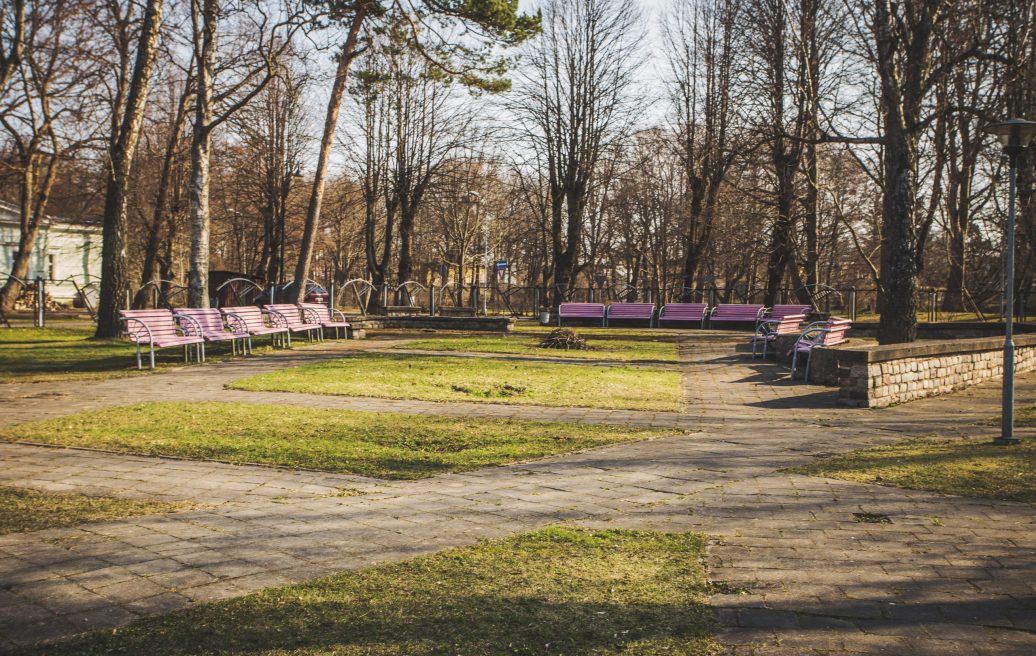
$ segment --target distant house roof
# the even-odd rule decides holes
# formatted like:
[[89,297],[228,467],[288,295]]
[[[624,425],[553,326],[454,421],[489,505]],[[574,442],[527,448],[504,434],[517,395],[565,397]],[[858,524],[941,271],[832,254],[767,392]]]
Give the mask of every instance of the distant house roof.
[[[55,227],[64,227],[95,232],[101,229],[102,223],[99,218],[77,218],[59,217],[47,214],[44,218],[44,226]],[[20,208],[15,204],[0,200],[0,223],[20,223]]]

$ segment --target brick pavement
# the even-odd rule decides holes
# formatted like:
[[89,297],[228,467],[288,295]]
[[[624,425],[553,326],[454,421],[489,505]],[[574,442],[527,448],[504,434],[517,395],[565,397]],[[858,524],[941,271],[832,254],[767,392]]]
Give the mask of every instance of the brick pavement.
[[[696,433],[412,482],[386,482],[356,477],[18,445],[0,445],[1,484],[156,498],[192,498],[207,505],[204,509],[0,537],[0,634],[5,643],[61,637],[88,629],[118,626],[135,618],[372,563],[386,562],[557,522],[700,531],[714,537],[708,553],[721,639],[731,654],[867,653],[872,654],[1036,654],[1036,569],[1032,506],[952,497],[785,474],[780,469],[818,456],[925,433],[969,434],[995,413],[996,385],[879,411],[834,407],[830,389],[786,383],[775,366],[735,353],[724,335],[708,335],[683,345],[685,413],[644,413],[530,408],[479,404],[439,404],[222,391],[226,380],[339,353],[337,345],[266,359],[189,368],[139,379],[121,392],[93,383],[72,401],[49,395],[62,392],[62,384],[19,386],[21,397],[4,406],[3,423],[164,396],[303,403],[328,407],[542,418],[548,410],[565,420],[669,425]],[[892,524],[864,524],[854,521],[853,512],[885,513]],[[1036,376],[1021,379],[1019,397],[1034,399]],[[363,492],[356,496],[335,496],[340,487]]]

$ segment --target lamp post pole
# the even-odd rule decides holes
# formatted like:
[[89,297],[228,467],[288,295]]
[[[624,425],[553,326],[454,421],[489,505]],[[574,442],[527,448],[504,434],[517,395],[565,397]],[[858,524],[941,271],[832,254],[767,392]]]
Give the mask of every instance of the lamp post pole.
[[1015,243],[1016,199],[1017,153],[1009,153],[1010,161],[1009,186],[1009,205],[1007,227],[1007,248],[1005,270],[1005,339],[1003,351],[1003,371],[1001,436],[993,441],[1003,445],[1019,443],[1019,439],[1014,436],[1014,379],[1015,345],[1013,339],[1014,307],[1014,265]]
[[1003,370],[1001,435],[994,440],[994,444],[1003,445],[1017,444],[1021,441],[1014,436],[1014,384],[1015,346],[1013,338],[1014,308],[1014,271],[1017,171],[1018,159],[1036,135],[1036,122],[1018,119],[1011,120],[986,127],[985,131],[998,137],[1005,153],[1009,158],[1009,198],[1008,217],[1006,229],[1006,251],[1004,279],[1005,325],[1005,338],[1003,352]]

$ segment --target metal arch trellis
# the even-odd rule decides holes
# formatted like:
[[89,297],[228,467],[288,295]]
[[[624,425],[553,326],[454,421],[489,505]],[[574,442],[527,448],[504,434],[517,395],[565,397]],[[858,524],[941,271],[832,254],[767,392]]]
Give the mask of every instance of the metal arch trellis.
[[840,308],[843,303],[843,298],[841,292],[825,284],[816,283],[812,285],[806,284],[796,290],[796,294],[800,291],[805,291],[808,296],[815,311],[820,311],[820,306],[821,302],[826,300],[830,309],[830,299],[837,297]]
[[421,291],[427,291],[427,287],[419,282],[411,280],[399,284],[393,289],[398,298],[401,292],[407,301],[406,305],[412,308],[417,306],[414,300],[414,295],[411,289],[418,289]]
[[173,297],[178,294],[183,294],[188,290],[187,286],[168,280],[159,279],[146,282],[137,289],[135,295],[145,291],[150,287],[154,287],[154,296],[151,304],[155,307],[160,305],[168,309],[174,309]]
[[244,288],[236,287],[231,288],[234,298],[234,305],[245,305],[242,295],[251,291],[262,292],[266,289],[253,280],[248,278],[240,277],[235,277],[225,281],[216,288],[217,295],[221,291],[228,285],[235,282],[245,283]]
[[[339,295],[343,294],[348,290],[352,291],[362,315],[366,316],[370,298],[372,293],[376,292],[376,288],[370,281],[360,278],[356,278],[347,281],[343,283]],[[335,304],[338,305],[338,299],[335,299]]]

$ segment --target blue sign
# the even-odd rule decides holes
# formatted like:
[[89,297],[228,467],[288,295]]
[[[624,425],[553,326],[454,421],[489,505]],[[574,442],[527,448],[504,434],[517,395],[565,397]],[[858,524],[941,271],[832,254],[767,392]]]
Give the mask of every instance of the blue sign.
[[509,262],[506,260],[497,260],[494,264],[495,270],[505,270],[509,269]]

